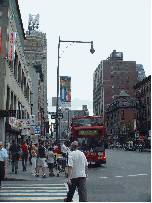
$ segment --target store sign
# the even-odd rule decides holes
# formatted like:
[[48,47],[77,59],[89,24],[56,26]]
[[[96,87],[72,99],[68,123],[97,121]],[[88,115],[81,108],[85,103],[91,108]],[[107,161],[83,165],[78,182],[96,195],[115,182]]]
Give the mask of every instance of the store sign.
[[35,115],[30,115],[30,118],[31,126],[34,126],[35,124]]
[[15,33],[11,32],[9,34],[9,40],[8,53],[8,59],[12,61],[13,59],[14,61],[14,46],[15,42],[14,44],[15,37]]
[[19,119],[19,128],[22,129],[30,129],[30,119]]
[[16,114],[17,110],[0,110],[0,117],[16,117]]
[[9,124],[12,126],[10,127],[16,130],[19,130],[19,124],[18,119],[13,117],[9,117]]

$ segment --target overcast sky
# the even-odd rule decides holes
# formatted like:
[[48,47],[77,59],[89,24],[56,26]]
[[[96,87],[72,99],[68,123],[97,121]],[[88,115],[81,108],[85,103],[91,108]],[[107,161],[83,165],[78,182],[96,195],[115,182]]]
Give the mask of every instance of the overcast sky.
[[115,50],[119,52],[123,52],[124,61],[136,61],[137,64],[142,64],[145,70],[146,76],[151,74],[151,0],[84,0],[32,0],[18,0],[24,28],[27,31],[29,14],[35,15],[40,14],[40,21],[39,30],[46,33],[47,41],[47,69],[48,89],[47,93],[48,99],[56,96],[57,92],[56,88],[57,80],[58,48],[59,35],[61,40],[84,41],[93,41],[94,45],[95,53],[93,54],[90,53],[90,44],[65,43],[61,42],[60,47],[60,76],[71,76],[72,85],[71,86],[71,100],[78,98],[82,100],[93,100],[93,73],[101,60],[106,60],[109,55]]

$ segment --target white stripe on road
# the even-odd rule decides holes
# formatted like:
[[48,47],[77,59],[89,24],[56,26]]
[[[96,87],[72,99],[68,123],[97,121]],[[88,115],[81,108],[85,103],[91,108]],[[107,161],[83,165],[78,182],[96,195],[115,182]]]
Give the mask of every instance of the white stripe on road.
[[147,174],[137,174],[137,176],[139,176],[142,175],[140,176],[145,175],[149,175]]
[[127,175],[131,177],[133,176],[133,177],[138,175]]
[[105,179],[110,177],[99,177]]
[[117,177],[124,177],[122,176],[114,176]]

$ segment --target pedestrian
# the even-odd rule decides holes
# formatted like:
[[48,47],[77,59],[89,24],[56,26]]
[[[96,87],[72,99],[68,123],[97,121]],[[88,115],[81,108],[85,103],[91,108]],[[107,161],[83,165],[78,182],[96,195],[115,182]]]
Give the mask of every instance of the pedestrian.
[[40,167],[42,167],[42,171],[43,173],[42,177],[45,178],[46,177],[45,172],[45,167],[47,167],[47,166],[46,160],[47,161],[46,157],[47,159],[46,150],[44,146],[45,145],[44,141],[42,141],[39,147],[38,152],[39,156],[38,161],[38,171],[36,175],[36,177],[39,177],[40,169]]
[[29,154],[29,165],[32,165],[32,160],[31,162],[32,156],[32,152],[31,154],[32,146],[32,141],[28,148]]
[[49,169],[49,176],[55,176],[53,172],[54,162],[56,161],[53,151],[53,147],[51,147],[48,149],[47,156],[47,162]]
[[39,143],[36,143],[35,146],[35,153],[37,154],[36,165],[36,174],[38,174],[39,170],[38,163],[39,153],[38,155]]
[[61,147],[62,157],[66,158],[65,159],[64,161],[63,159],[63,168],[65,171],[66,164],[67,152],[67,148],[64,142]]
[[37,155],[36,151],[36,147],[32,144],[31,149],[31,154],[32,158],[31,159],[32,164],[30,165],[32,165],[31,170],[31,175],[33,176],[37,175],[35,173],[36,167]]
[[87,172],[88,165],[87,160],[84,154],[84,153],[79,150],[78,149],[78,143],[77,141],[73,141],[71,145],[71,151],[73,151],[69,154],[68,163],[68,182],[69,190],[67,194],[67,198],[63,200],[66,202],[71,202],[75,191],[77,186],[78,190],[79,198],[79,202],[86,202],[87,200],[86,182]]
[[9,150],[11,159],[12,159],[12,173],[14,173],[14,168],[15,170],[15,174],[19,173],[18,172],[18,167],[19,153],[20,150],[19,145],[16,144],[14,138],[12,141],[12,145],[11,145]]
[[22,148],[22,153],[23,151],[22,157],[22,161],[23,171],[26,171],[27,169],[26,170],[27,166],[28,152],[28,148],[25,141],[23,141]]
[[1,182],[4,178],[5,176],[5,172],[7,160],[8,154],[7,155],[7,150],[1,146],[3,146],[3,145],[1,141],[0,142],[0,190],[1,188]]

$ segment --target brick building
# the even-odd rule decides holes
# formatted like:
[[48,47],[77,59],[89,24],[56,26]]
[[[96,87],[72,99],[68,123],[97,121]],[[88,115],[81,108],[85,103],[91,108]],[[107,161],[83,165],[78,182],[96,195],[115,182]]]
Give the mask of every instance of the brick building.
[[108,138],[113,140],[114,142],[118,141],[122,144],[124,144],[127,139],[130,138],[134,140],[134,132],[135,106],[135,99],[128,94],[123,90],[122,90],[116,100],[112,102],[113,103],[107,105],[106,110],[106,119],[107,117],[105,124],[105,131]]
[[139,133],[139,136],[143,135],[145,140],[151,140],[150,136],[149,136],[151,129],[151,75],[150,75],[144,79],[136,84],[134,87],[135,92],[136,104],[136,128],[137,136]]
[[121,52],[116,52],[116,50],[114,50],[111,54],[107,59],[108,60],[102,60],[101,62],[95,71],[93,77],[93,111],[94,115],[99,116],[103,116],[104,120],[105,123],[106,121],[106,106],[111,103],[118,97],[119,93],[123,90],[132,97],[134,97],[134,91],[133,87],[138,81],[138,75],[136,69],[136,62],[134,61],[123,61],[123,53]]

